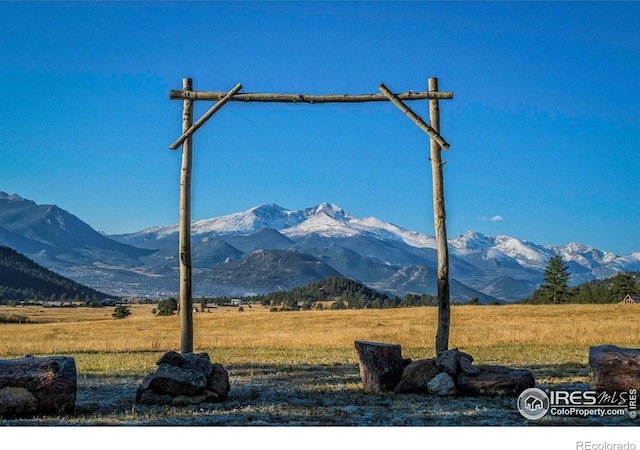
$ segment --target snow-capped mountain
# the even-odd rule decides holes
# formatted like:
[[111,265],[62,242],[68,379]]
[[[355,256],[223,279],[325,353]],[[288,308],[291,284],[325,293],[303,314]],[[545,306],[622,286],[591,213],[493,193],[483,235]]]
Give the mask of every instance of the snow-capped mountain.
[[[261,205],[245,211],[192,223],[192,250],[195,295],[239,295],[289,289],[321,277],[338,274],[355,279],[384,292],[401,296],[409,292],[435,294],[437,257],[434,237],[401,228],[372,217],[358,219],[336,205],[323,203],[303,210],[289,210],[274,204]],[[53,205],[39,205],[15,195],[0,194],[0,244],[11,246],[47,267],[85,284],[109,293],[139,295],[173,295],[178,291],[177,260],[178,225],[158,226],[127,235],[103,236],[76,217]],[[611,276],[620,271],[640,271],[640,252],[619,256],[577,243],[560,246],[544,246],[508,236],[489,236],[470,231],[449,240],[451,291],[452,300],[463,302],[475,296],[483,302],[498,300],[507,302],[520,300],[530,295],[541,284],[543,271],[550,257],[560,253],[569,265],[573,284]]]

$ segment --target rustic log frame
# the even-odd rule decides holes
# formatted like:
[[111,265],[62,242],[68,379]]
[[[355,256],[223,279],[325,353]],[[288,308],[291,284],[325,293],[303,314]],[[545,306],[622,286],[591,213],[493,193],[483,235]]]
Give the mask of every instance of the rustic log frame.
[[[182,313],[181,350],[183,354],[193,352],[192,286],[191,275],[190,210],[192,159],[192,136],[197,130],[229,101],[246,102],[277,102],[314,104],[319,103],[350,103],[380,101],[390,101],[430,136],[430,158],[432,167],[433,185],[434,219],[438,260],[438,329],[436,337],[436,351],[447,351],[450,325],[449,264],[445,217],[443,178],[441,148],[449,149],[450,145],[440,134],[439,100],[453,99],[453,92],[439,92],[437,78],[429,78],[429,92],[416,92],[410,91],[394,95],[383,83],[378,87],[382,94],[302,94],[238,93],[242,87],[239,82],[230,92],[194,91],[191,78],[183,78],[183,90],[170,90],[170,100],[183,100],[183,118],[182,135],[169,148],[174,150],[183,145],[180,199],[180,235],[179,239],[180,273],[180,296],[179,307]],[[402,101],[429,99],[430,121],[432,125],[427,124]],[[193,101],[218,101],[194,125],[193,121]]]

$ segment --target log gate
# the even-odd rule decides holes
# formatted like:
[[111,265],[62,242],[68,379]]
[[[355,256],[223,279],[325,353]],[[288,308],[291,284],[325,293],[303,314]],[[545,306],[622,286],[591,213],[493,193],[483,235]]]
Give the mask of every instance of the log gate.
[[[432,169],[434,217],[436,244],[438,264],[437,277],[438,301],[438,325],[435,346],[437,352],[447,350],[450,324],[449,268],[444,191],[441,149],[449,150],[450,144],[440,135],[440,123],[439,100],[453,99],[453,92],[439,92],[437,78],[428,78],[428,92],[408,92],[397,94],[392,93],[384,84],[379,85],[379,94],[331,94],[325,95],[303,94],[239,93],[243,86],[239,83],[228,92],[193,91],[192,79],[184,77],[182,90],[170,90],[170,100],[183,100],[182,135],[168,147],[173,151],[182,146],[182,160],[180,184],[179,262],[180,276],[179,310],[181,314],[181,354],[193,352],[192,284],[190,231],[191,219],[191,183],[193,147],[191,136],[229,101],[248,102],[278,102],[315,104],[320,103],[350,103],[380,101],[390,101],[430,137],[430,158]],[[405,101],[420,100],[429,99],[430,124],[425,123],[422,118],[406,105]],[[193,118],[194,101],[213,101],[217,102],[194,123]]]

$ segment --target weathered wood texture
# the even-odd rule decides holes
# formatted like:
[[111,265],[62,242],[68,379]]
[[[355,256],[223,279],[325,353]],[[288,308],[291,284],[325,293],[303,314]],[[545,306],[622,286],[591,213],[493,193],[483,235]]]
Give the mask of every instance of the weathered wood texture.
[[[352,103],[378,101],[389,101],[383,94],[287,94],[265,93],[243,93],[233,96],[232,101],[255,102],[275,102],[298,103]],[[187,99],[195,101],[218,101],[226,95],[226,92],[218,92],[196,91],[182,88],[184,90],[170,90],[170,99],[175,100],[183,100]],[[441,99],[453,99],[453,92],[416,92],[411,91],[395,95],[402,101],[412,100],[419,100],[436,98]]]
[[360,374],[365,392],[372,393],[392,392],[400,381],[404,368],[401,352],[401,346],[396,344],[390,344],[362,341],[355,341],[355,345],[359,359]]
[[76,364],[74,358],[58,356],[50,357],[28,357],[11,360],[0,360],[0,416],[10,417],[17,416],[30,416],[42,414],[73,414],[75,409],[77,386]]
[[589,360],[590,387],[595,390],[614,391],[620,391],[632,389],[638,389],[640,386],[640,349],[628,348],[623,348],[612,345],[590,346]]
[[239,83],[208,110],[204,113],[200,119],[199,119],[185,131],[183,133],[174,143],[169,146],[170,149],[174,150],[181,146],[186,139],[190,137],[201,127],[235,95],[243,86]]
[[532,372],[528,370],[512,369],[504,366],[490,365],[475,366],[478,370],[477,374],[470,375],[461,371],[456,377],[456,384],[459,394],[473,396],[517,397],[522,392],[527,389],[535,386],[535,380]]
[[[449,259],[447,239],[443,171],[440,146],[435,140],[430,139],[430,156],[432,168],[434,219],[438,266],[437,271],[438,313],[438,325],[436,339],[436,352],[448,350],[448,345],[450,326],[450,298],[449,275]],[[439,102],[436,98],[429,101],[431,127],[440,134],[440,121]],[[428,83],[429,91],[438,92],[438,78],[429,78]]]
[[[192,137],[188,137],[183,143],[180,187],[179,247],[180,288],[179,295],[179,308],[181,316],[181,353],[184,354],[193,352],[193,329],[192,306],[192,275],[190,230],[191,220],[192,151]],[[193,124],[193,114],[194,106],[192,100],[183,100],[183,113],[182,128],[184,134]],[[192,90],[192,80],[188,78],[183,78],[183,89]]]
[[385,97],[386,97],[411,120],[432,139],[433,139],[441,146],[447,150],[450,148],[450,144],[446,142],[440,134],[430,126],[423,121],[422,118],[406,105],[383,84],[378,87]]

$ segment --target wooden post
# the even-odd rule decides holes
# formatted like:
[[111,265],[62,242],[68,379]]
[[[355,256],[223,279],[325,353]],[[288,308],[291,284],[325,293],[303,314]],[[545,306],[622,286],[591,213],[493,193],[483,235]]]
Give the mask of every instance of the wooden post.
[[[190,233],[191,217],[191,190],[193,137],[189,137],[183,142],[182,161],[180,183],[180,212],[179,235],[179,256],[180,278],[179,309],[181,316],[181,354],[193,353],[193,329],[192,306],[192,278]],[[183,104],[182,132],[186,132],[193,125],[193,112],[194,108],[192,100],[184,99]],[[192,78],[183,78],[183,90],[192,90]]]
[[[434,218],[438,265],[437,272],[438,312],[438,323],[436,339],[436,352],[448,350],[449,333],[450,327],[449,266],[448,245],[447,241],[443,173],[443,163],[441,159],[441,147],[434,139],[430,139],[430,155],[432,170]],[[429,100],[431,128],[440,134],[440,122],[439,101],[436,97]],[[438,78],[429,78],[428,83],[429,92],[438,92]]]

